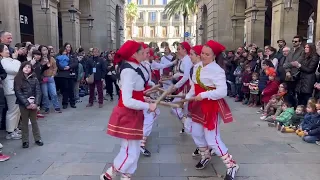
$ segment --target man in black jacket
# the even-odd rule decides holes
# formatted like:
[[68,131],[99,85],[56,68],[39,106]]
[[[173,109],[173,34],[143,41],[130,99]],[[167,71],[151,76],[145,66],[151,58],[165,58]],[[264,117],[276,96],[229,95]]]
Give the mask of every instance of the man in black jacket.
[[87,81],[92,75],[94,78],[94,80],[92,84],[89,84],[89,102],[87,106],[88,107],[92,107],[95,94],[95,86],[97,86],[99,108],[102,108],[103,106],[103,82],[106,72],[106,63],[104,59],[100,57],[100,50],[97,48],[93,48],[93,56],[90,57],[86,63],[85,74]]

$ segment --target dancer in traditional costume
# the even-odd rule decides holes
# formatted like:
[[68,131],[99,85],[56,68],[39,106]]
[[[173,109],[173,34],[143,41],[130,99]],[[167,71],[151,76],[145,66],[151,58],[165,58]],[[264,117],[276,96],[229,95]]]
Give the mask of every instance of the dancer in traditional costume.
[[[151,112],[147,110],[143,110],[144,117],[143,132],[143,138],[141,141],[140,149],[141,153],[145,156],[151,156],[151,153],[146,147],[147,138],[150,134],[151,133],[154,122],[159,115],[160,114],[160,110],[157,108],[155,112]],[[152,74],[151,65],[149,61],[150,56],[150,52],[149,48],[146,44],[142,43],[143,46],[145,50],[146,56],[145,60],[141,62],[142,69],[141,67],[141,69],[148,83],[145,89],[149,89],[155,85],[155,83],[150,79],[152,79],[151,74]]]
[[[171,76],[172,74],[172,68],[170,67],[172,66],[171,63],[173,60],[173,56],[171,55],[171,51],[169,47],[167,45],[164,49],[164,54],[161,58],[160,61],[161,64],[170,64],[171,66],[166,68],[162,69],[160,69],[160,76],[164,78],[167,78]],[[172,80],[164,80],[163,87],[166,91],[172,84]]]
[[145,60],[145,52],[141,43],[133,41],[126,41],[117,52],[115,56],[114,63],[117,64],[122,60],[123,61],[120,66],[120,96],[118,104],[113,110],[109,120],[107,133],[112,136],[117,137],[121,139],[121,146],[120,151],[114,160],[113,164],[105,173],[100,176],[100,180],[111,180],[116,176],[116,172],[122,173],[121,180],[130,180],[132,175],[136,170],[140,153],[140,144],[143,137],[143,123],[144,119],[143,110],[148,110],[152,112],[156,110],[156,104],[150,104],[145,102],[144,97],[144,91],[147,83],[141,69],[140,62]]
[[[181,60],[180,60],[175,68],[176,70],[174,75],[173,76],[173,81],[177,83],[175,83],[173,91],[178,95],[183,95],[187,93],[189,91],[190,87],[189,79],[190,75],[190,71],[193,66],[193,64],[189,56],[191,48],[191,47],[188,42],[182,42],[177,46],[178,55]],[[172,113],[176,115],[179,120],[181,121],[184,115],[184,112],[182,108],[172,108]],[[181,100],[181,98],[177,97],[175,98],[174,98],[173,102],[176,102]],[[184,133],[184,129],[183,127],[180,133]]]
[[158,60],[155,60],[159,57],[155,56],[153,49],[150,48],[150,57],[151,69],[152,69],[155,81],[158,82],[161,78],[162,73],[165,72],[169,71],[170,67],[176,64],[178,62],[174,60],[174,61],[164,63],[160,63],[162,62]]
[[227,96],[227,88],[225,72],[216,62],[215,59],[219,54],[225,50],[224,46],[217,42],[211,40],[206,43],[202,49],[201,57],[201,61],[197,69],[193,73],[193,79],[194,83],[191,89],[187,95],[186,98],[194,97],[194,101],[189,102],[189,109],[192,119],[192,136],[196,144],[200,151],[201,156],[201,160],[196,166],[197,169],[201,169],[207,165],[211,158],[210,149],[212,149],[216,155],[221,157],[227,168],[225,180],[233,180],[237,171],[238,171],[239,167],[228,152],[228,149],[221,139],[220,134],[220,126],[219,124],[221,120],[226,123],[234,121],[230,110],[227,104],[223,98]]

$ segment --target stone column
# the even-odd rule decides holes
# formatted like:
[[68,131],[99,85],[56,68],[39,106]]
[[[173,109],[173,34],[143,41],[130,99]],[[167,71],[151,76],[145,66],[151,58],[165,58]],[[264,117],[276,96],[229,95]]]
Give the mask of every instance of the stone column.
[[34,21],[34,37],[35,43],[39,44],[48,45],[52,45],[57,51],[59,48],[59,44],[58,23],[58,12],[57,5],[59,1],[57,0],[52,0],[48,2],[50,3],[49,10],[45,13],[41,8],[40,1],[38,0],[32,0],[33,17]]
[[255,21],[252,19],[252,15],[253,11],[252,12],[252,7],[248,8],[245,12],[246,20],[245,18],[246,32],[246,36],[247,42],[245,43],[249,44],[254,43],[258,45],[258,47],[264,47],[264,41],[265,15],[266,8],[265,6],[261,4],[257,4],[258,11],[257,15],[257,19]]
[[287,11],[284,9],[284,4],[282,0],[273,0],[272,3],[273,8],[272,9],[272,19],[271,40],[271,44],[273,47],[277,47],[277,40],[282,39],[284,39],[287,43],[289,46],[292,39],[297,33],[298,20],[299,2],[298,0],[293,0],[292,3],[292,9],[291,9]]
[[0,29],[12,33],[13,39],[11,46],[13,46],[17,43],[21,41],[20,25],[19,8],[19,0],[1,0],[0,3],[0,21],[1,21],[0,25]]
[[[63,43],[65,43],[67,42],[71,44],[74,50],[76,50],[80,45],[80,22],[79,13],[80,15],[79,8],[79,0],[65,0],[60,3],[60,8],[62,23]],[[75,15],[75,22],[71,22],[70,17],[70,15],[68,11],[71,7],[72,3],[78,12]]]
[[320,39],[320,0],[318,0],[317,7],[317,13],[316,13],[317,15],[315,25],[315,43],[317,43]]
[[239,46],[243,45],[244,43],[244,26],[246,17],[244,16],[233,16],[231,19],[233,25],[232,36],[232,47],[231,45],[230,49],[235,49]]

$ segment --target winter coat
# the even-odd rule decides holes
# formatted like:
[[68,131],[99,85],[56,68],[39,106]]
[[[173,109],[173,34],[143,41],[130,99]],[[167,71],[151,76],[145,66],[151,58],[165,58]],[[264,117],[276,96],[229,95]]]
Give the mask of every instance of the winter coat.
[[7,77],[7,73],[6,72],[2,66],[0,62],[0,107],[4,107],[6,102],[5,101],[4,91],[2,81]]
[[[244,72],[242,76],[242,83],[250,83],[250,82],[252,79],[252,73]],[[246,94],[250,93],[249,84],[248,86],[244,86],[243,84],[241,91]]]
[[319,57],[316,53],[314,56],[305,58],[299,63],[301,63],[301,67],[299,68],[300,74],[298,78],[296,89],[296,92],[301,93],[313,93],[314,87],[315,81],[316,83],[316,75],[315,73],[318,67],[319,61]]
[[234,72],[235,79],[235,83],[238,84],[242,84],[242,70],[243,70],[242,66],[239,65],[239,67],[238,65]]
[[319,138],[320,138],[320,115],[316,116],[314,116],[312,123],[313,121],[313,123],[310,128],[310,130],[308,130],[308,135],[311,136],[315,136]]
[[276,117],[276,121],[283,123],[284,126],[289,126],[291,124],[290,120],[295,113],[294,108],[287,108],[286,110],[282,112],[279,116]]
[[302,122],[304,118],[304,114],[294,114],[291,118],[291,120],[290,120],[293,126],[298,126]]
[[76,80],[78,71],[78,65],[79,61],[78,60],[75,56],[76,55],[70,55],[68,56],[70,60],[69,59],[69,64],[67,65],[71,68],[67,70],[64,70],[64,67],[61,66],[58,59],[57,59],[56,63],[58,68],[58,71],[56,77],[63,78],[72,78]]
[[261,92],[265,89],[268,81],[269,80],[267,74],[266,76],[265,71],[263,71],[260,73],[259,80],[259,84],[258,85],[260,93]]
[[92,73],[93,75],[93,68],[96,68],[96,72],[94,74],[94,80],[97,81],[101,81],[101,79],[104,79],[107,72],[106,60],[100,57],[92,57],[94,56],[90,57],[88,61],[87,62],[85,70],[86,77],[89,77]]
[[23,78],[21,85],[21,87],[17,87],[16,81],[14,84],[14,88],[16,97],[17,97],[16,104],[18,104],[26,107],[30,105],[30,103],[28,100],[29,97],[35,97],[34,103],[39,106],[41,102],[41,90],[39,82],[35,74],[33,74],[31,75]]
[[313,122],[315,119],[314,117],[320,116],[316,113],[307,113],[304,117],[304,118],[300,126],[302,130],[306,130],[306,131],[310,130],[312,126],[315,123]]
[[21,64],[21,62],[15,59],[9,58],[3,58],[1,61],[1,63],[3,67],[7,74],[7,77],[2,81],[4,93],[6,95],[13,95],[15,94],[14,89],[14,79],[18,72],[20,68]]
[[262,102],[267,103],[268,103],[271,98],[272,95],[277,94],[279,85],[280,83],[276,80],[272,80],[274,81],[268,81],[266,86],[264,90],[262,91],[263,93],[262,98]]
[[44,71],[50,68],[46,65],[48,64],[42,65],[39,61],[35,61],[37,62],[31,67],[34,69],[34,74],[35,72],[36,77],[40,83],[41,81],[42,83],[43,75]]

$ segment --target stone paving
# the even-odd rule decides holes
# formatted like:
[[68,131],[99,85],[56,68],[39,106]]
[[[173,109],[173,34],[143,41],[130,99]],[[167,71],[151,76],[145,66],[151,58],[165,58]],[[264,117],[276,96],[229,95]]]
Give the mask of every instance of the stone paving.
[[[40,128],[45,145],[41,148],[31,143],[29,149],[22,149],[20,140],[9,141],[0,139],[4,146],[4,152],[12,156],[9,161],[0,163],[0,180],[98,180],[100,175],[109,166],[119,149],[119,140],[105,134],[105,129],[110,113],[116,102],[106,104],[103,109],[99,109],[96,104],[91,108],[85,108],[86,102],[82,102],[77,109],[69,109],[60,114],[51,114],[44,119],[39,120]],[[222,125],[222,138],[229,148],[231,153],[240,165],[240,169],[237,180],[312,180],[319,179],[320,173],[320,146],[305,143],[294,134],[283,134],[278,132],[273,128],[269,128],[266,123],[259,120],[255,110],[235,103],[228,99],[230,105],[236,119],[236,123]],[[141,157],[134,179],[139,180],[216,180],[221,179],[220,175],[224,174],[225,168],[219,158],[215,157],[205,170],[195,170],[194,166],[199,160],[190,157],[195,148],[193,141],[188,135],[179,135],[180,125],[167,108],[161,108],[161,115],[154,127],[148,146],[152,153],[151,157]]]

